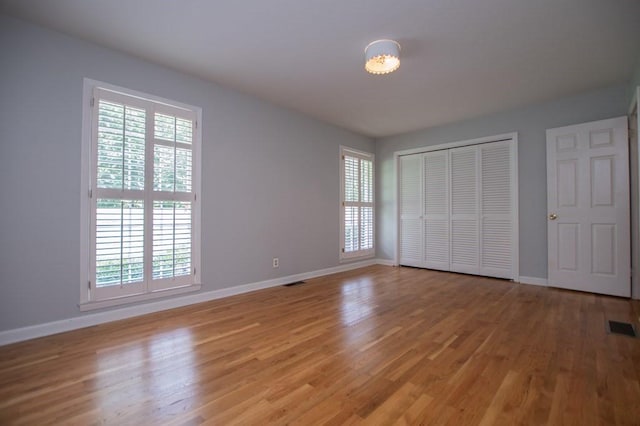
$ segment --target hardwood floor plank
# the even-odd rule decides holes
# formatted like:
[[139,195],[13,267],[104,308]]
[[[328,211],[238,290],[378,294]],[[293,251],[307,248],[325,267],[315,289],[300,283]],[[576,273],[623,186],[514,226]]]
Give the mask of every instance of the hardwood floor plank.
[[310,280],[301,286],[278,287],[0,347],[0,425],[93,424],[135,425],[266,424],[448,424],[452,425],[503,424],[640,424],[640,340],[606,333],[606,320],[638,323],[640,303],[624,299],[516,284],[501,280],[409,268],[374,266]]

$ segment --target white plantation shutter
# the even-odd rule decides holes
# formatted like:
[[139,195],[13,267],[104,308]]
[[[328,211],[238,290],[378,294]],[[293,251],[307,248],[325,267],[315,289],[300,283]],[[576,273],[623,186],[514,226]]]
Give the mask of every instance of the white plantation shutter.
[[410,266],[423,266],[423,222],[421,214],[423,195],[421,165],[421,155],[400,156],[399,163],[399,179],[400,231],[400,242],[399,246],[400,254],[400,264]]
[[195,113],[196,112],[97,87],[93,89],[92,126],[92,164],[90,263],[89,282],[90,287],[89,302],[190,285],[194,283],[194,218],[195,210],[194,153]]
[[125,190],[144,190],[145,135],[146,131],[146,113],[144,109],[138,108],[118,102],[110,102],[104,99],[99,99],[98,104],[97,174],[96,183],[97,188]]
[[373,185],[374,175],[373,155],[344,148],[341,148],[341,199],[341,259],[346,259],[374,254],[374,189]]
[[96,286],[100,288],[109,286],[142,282],[144,278],[144,202],[139,200],[107,199],[97,199],[96,220]]
[[169,278],[188,275],[191,273],[192,219],[191,203],[168,201],[154,201],[153,212],[153,262],[152,273],[153,279]]
[[344,216],[344,244],[343,251],[346,253],[357,252],[360,245],[360,225],[359,208],[356,204],[359,200],[359,158],[343,155],[344,183],[344,198],[343,202]]
[[193,214],[192,207],[194,196],[192,191],[194,119],[179,115],[171,111],[156,111],[154,115],[153,162],[153,188],[152,197],[153,201],[152,222],[152,289],[168,288],[190,284],[192,273]]
[[373,161],[371,156],[367,159],[359,158],[360,170],[360,250],[363,254],[373,254],[374,244],[374,205],[373,182],[374,177],[373,170]]

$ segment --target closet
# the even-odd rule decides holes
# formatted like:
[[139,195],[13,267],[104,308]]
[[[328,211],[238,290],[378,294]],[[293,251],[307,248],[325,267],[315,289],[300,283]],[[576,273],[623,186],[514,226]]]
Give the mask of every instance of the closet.
[[508,139],[446,149],[439,149],[426,152],[398,155],[399,264],[410,266],[512,279],[517,276],[517,185],[515,136]]

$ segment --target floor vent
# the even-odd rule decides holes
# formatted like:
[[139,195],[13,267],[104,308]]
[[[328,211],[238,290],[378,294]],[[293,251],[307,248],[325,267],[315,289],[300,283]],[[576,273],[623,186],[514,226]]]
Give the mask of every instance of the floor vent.
[[282,286],[289,287],[299,285],[305,283],[305,281],[296,281],[296,282],[285,284]]
[[614,334],[619,334],[631,337],[637,337],[636,332],[634,327],[631,323],[619,322],[611,320],[607,322],[607,332]]

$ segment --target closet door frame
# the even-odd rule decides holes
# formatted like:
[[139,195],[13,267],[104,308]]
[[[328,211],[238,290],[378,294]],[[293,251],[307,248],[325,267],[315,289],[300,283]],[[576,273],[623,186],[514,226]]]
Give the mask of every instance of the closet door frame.
[[421,154],[434,151],[504,141],[509,141],[511,145],[511,161],[512,169],[511,190],[513,195],[512,200],[512,230],[513,246],[515,249],[513,263],[513,277],[509,278],[515,281],[519,281],[519,217],[518,208],[519,204],[518,183],[518,134],[516,132],[497,135],[467,140],[440,144],[399,151],[394,152],[394,175],[396,178],[396,225],[395,246],[394,265],[399,265],[400,261],[399,257],[400,251],[400,207],[399,198],[400,190],[399,167],[400,157],[415,154]]

